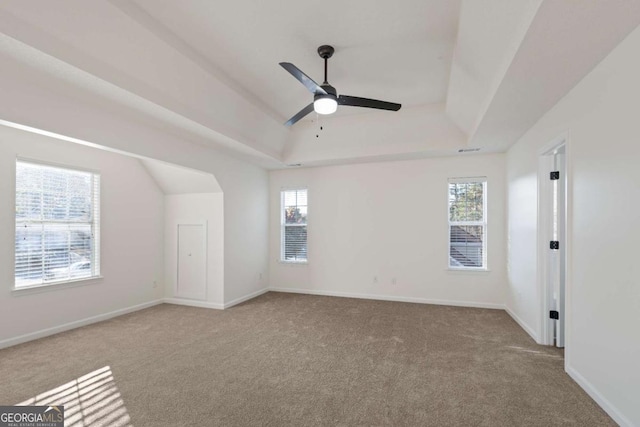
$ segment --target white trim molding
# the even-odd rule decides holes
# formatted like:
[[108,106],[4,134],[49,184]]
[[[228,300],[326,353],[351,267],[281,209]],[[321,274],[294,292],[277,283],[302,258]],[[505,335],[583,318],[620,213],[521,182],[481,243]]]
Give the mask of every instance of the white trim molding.
[[270,290],[265,288],[245,296],[236,299],[224,304],[178,298],[163,298],[109,312],[45,329],[22,335],[10,338],[0,341],[0,349],[7,348],[16,345],[53,335],[106,320],[123,315],[155,306],[163,303],[221,310],[228,308],[259,296]]
[[103,321],[126,314],[145,309],[163,303],[162,298],[144,303],[105,313],[53,327],[30,333],[7,339],[0,341],[0,349],[9,347],[53,335],[59,333],[96,323]]
[[224,305],[219,303],[215,303],[206,301],[196,300],[191,299],[174,297],[164,298],[163,302],[168,304],[188,306],[201,308],[205,308],[216,309],[220,310],[224,309]]
[[535,332],[533,328],[532,328],[527,324],[518,316],[507,306],[505,304],[504,309],[515,322],[526,332],[527,332],[536,343],[542,345],[538,336]]
[[270,288],[265,288],[263,289],[262,289],[242,297],[233,300],[225,303],[224,303],[222,308],[227,309],[234,306],[269,292]]
[[567,365],[566,370],[567,374],[602,408],[612,419],[622,427],[634,427],[635,425],[604,397],[593,385],[571,366]]
[[570,144],[569,131],[565,130],[538,150],[538,170],[537,178],[538,188],[537,195],[538,199],[537,218],[537,262],[536,269],[537,273],[536,284],[539,291],[538,301],[540,312],[539,324],[540,330],[540,339],[538,343],[542,345],[554,345],[553,321],[549,319],[548,314],[551,307],[551,292],[547,278],[548,274],[549,232],[551,225],[551,208],[550,201],[552,189],[549,178],[549,173],[553,165],[553,153],[564,146],[565,162],[564,166],[565,194],[564,243],[565,271],[564,312],[565,350],[565,360],[568,360],[570,343],[569,335],[570,327],[570,310],[571,246],[571,219],[572,212],[571,171]]
[[221,310],[227,309],[246,301],[257,297],[269,291],[269,289],[265,288],[244,296],[225,303],[218,303],[182,298],[164,298],[162,302],[169,304],[181,305],[202,308],[207,308]]
[[466,307],[478,308],[497,309],[502,310],[505,308],[503,304],[465,301],[444,300],[413,297],[406,297],[382,295],[353,293],[310,289],[282,288],[271,287],[267,290],[275,292],[291,293],[328,296],[363,299],[390,301],[439,305]]

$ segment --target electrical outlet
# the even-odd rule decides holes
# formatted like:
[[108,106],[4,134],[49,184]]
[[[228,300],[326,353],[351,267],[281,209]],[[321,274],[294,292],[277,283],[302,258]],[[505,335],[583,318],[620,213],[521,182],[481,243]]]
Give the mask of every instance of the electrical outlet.
[[392,277],[391,283],[392,285],[396,285],[397,283],[397,281],[395,277],[393,279]]
[[373,283],[378,283],[378,276],[374,276],[373,281]]
[[153,283],[153,288],[157,288],[157,281],[154,280]]
[[263,272],[259,273],[259,279],[262,280],[263,278],[263,273],[261,273]]

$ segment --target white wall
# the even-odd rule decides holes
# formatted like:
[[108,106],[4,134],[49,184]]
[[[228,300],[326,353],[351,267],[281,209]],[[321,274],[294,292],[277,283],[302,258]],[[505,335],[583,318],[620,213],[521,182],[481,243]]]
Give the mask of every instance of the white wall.
[[[224,206],[225,276],[224,301],[228,304],[261,291],[268,286],[268,241],[269,201],[268,172],[264,170],[239,167],[233,170],[236,177],[235,181],[224,187]],[[231,179],[231,174],[225,175]]]
[[[270,175],[271,199],[270,230],[270,286],[279,289],[428,302],[501,307],[504,301],[505,282],[504,199],[504,155],[469,156],[272,171]],[[489,272],[456,272],[448,270],[448,177],[488,176],[488,258]],[[280,191],[282,187],[308,187],[309,206],[308,247],[309,265],[280,264]]]
[[[136,159],[0,126],[0,342],[35,332],[156,300],[162,297],[163,227],[163,195],[155,183]],[[33,293],[28,292],[12,293],[15,237],[15,166],[16,156],[99,170],[101,174],[101,272],[104,277],[82,286],[60,289],[48,288],[45,292]],[[152,287],[155,280],[158,287]]]
[[201,194],[187,194],[165,195],[165,297],[175,297],[177,276],[177,225],[185,223],[207,223],[207,296],[206,301],[220,308],[224,302],[224,232],[223,193],[205,193]]
[[[537,186],[538,172],[538,149],[536,145],[517,144],[508,151],[507,164],[508,199],[507,203],[508,219],[507,233],[508,245],[508,263],[507,267],[508,287],[506,304],[511,313],[537,342],[541,342],[542,333],[541,324],[542,309],[540,305],[541,292],[537,284],[537,265],[538,259],[537,236],[537,204],[538,190]],[[540,141],[540,145],[550,141]]]
[[93,92],[83,90],[70,83],[23,63],[8,55],[0,52],[0,92],[4,98],[0,105],[0,119],[79,139],[100,147],[147,157],[214,174],[224,193],[225,303],[254,293],[266,287],[268,267],[268,171],[228,155],[216,149],[177,136],[135,109],[126,107],[109,100],[97,98]]
[[509,286],[507,304],[531,329],[540,335],[540,310],[533,267],[536,263],[536,178],[539,149],[565,131],[569,132],[568,159],[570,187],[569,238],[569,272],[567,312],[566,370],[622,425],[640,425],[640,395],[637,388],[640,383],[640,268],[637,245],[640,240],[640,185],[640,169],[637,164],[640,157],[640,127],[638,123],[638,101],[640,97],[640,29],[639,27],[533,127],[509,151],[507,157],[509,196],[508,212],[509,224]]

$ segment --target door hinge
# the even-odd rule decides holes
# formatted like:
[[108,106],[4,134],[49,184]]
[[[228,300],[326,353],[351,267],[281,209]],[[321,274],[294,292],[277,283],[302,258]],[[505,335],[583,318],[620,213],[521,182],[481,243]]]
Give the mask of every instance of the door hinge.
[[550,241],[550,249],[555,250],[559,250],[559,241]]
[[551,310],[549,313],[550,320],[551,319],[559,319],[559,312],[555,310]]
[[559,180],[560,178],[560,172],[558,171],[553,171],[551,172],[550,173],[550,180]]

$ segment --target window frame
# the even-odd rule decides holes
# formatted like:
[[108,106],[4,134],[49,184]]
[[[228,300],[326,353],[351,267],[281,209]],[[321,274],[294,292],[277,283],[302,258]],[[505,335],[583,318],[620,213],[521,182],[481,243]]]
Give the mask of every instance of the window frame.
[[[485,272],[489,271],[488,260],[488,220],[487,216],[488,210],[487,206],[488,196],[488,180],[486,176],[473,176],[469,177],[452,177],[447,179],[447,269],[451,271],[466,272]],[[482,241],[482,266],[478,267],[470,266],[452,266],[450,253],[451,249],[451,228],[454,226],[481,226],[483,238]],[[481,221],[451,221],[450,208],[450,190],[449,188],[451,184],[464,184],[467,183],[483,183],[483,217]]]
[[[14,227],[13,234],[14,238],[13,267],[13,281],[11,291],[17,294],[36,292],[43,290],[72,287],[90,283],[103,278],[101,274],[101,205],[102,183],[100,171],[83,167],[20,156],[16,156],[13,173],[13,196],[14,210],[17,203],[18,192],[17,173],[18,163],[25,163],[30,165],[60,169],[67,171],[87,173],[91,175],[91,199],[92,213],[90,222],[74,221],[40,221],[36,220],[20,221],[14,213]],[[19,286],[16,282],[16,257],[15,248],[18,223],[30,222],[38,224],[90,224],[92,237],[91,242],[91,276],[45,281],[41,283]]]
[[[307,187],[282,187],[280,190],[280,253],[279,262],[284,264],[301,265],[305,265],[309,263],[308,244],[309,220],[309,191]],[[305,224],[286,224],[285,213],[285,193],[293,191],[305,191],[307,199],[307,215]],[[306,259],[302,260],[287,260],[285,256],[285,233],[287,227],[303,227],[307,227],[307,238],[305,242],[306,250]]]

